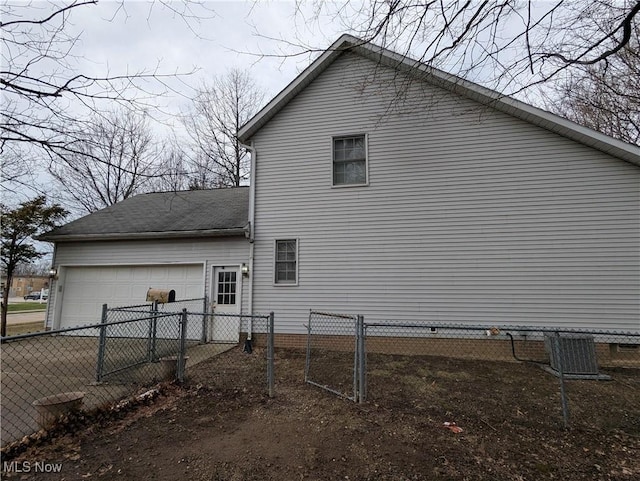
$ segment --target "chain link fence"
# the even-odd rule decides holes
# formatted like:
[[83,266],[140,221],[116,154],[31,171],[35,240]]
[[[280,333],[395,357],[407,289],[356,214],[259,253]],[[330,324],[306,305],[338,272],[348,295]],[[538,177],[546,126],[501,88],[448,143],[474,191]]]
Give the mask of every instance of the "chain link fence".
[[[490,384],[497,394],[503,387],[507,396],[516,399],[530,388],[540,397],[557,396],[564,426],[574,423],[593,424],[595,417],[602,426],[611,425],[612,420],[605,410],[593,412],[590,408],[596,402],[619,407],[617,413],[624,412],[627,405],[640,405],[640,334],[630,332],[547,329],[529,326],[474,325],[393,321],[358,324],[362,317],[320,313],[311,311],[308,328],[307,364],[305,379],[310,383],[352,400],[376,402],[377,398],[388,397],[390,391],[415,392],[418,402],[425,403],[437,391],[431,401],[435,404],[446,404],[447,393],[440,389],[449,384],[454,393],[462,384],[470,391]],[[640,418],[628,420],[640,428]],[[519,383],[523,384],[521,391],[516,393]],[[451,394],[451,401],[458,398]]]
[[[114,405],[120,400],[144,391],[150,386],[162,381],[184,381],[189,367],[211,359],[216,359],[212,366],[225,365],[224,353],[235,349],[250,354],[252,350],[251,333],[263,336],[267,347],[257,350],[264,355],[264,377],[269,395],[274,395],[273,315],[246,315],[213,313],[202,311],[204,304],[196,301],[191,303],[200,309],[196,312],[189,312],[183,302],[162,306],[151,304],[113,308],[103,307],[101,322],[92,325],[2,338],[1,360],[2,364],[0,415],[2,419],[1,436],[3,447],[35,432],[53,426],[58,418],[78,409],[88,412]],[[241,332],[248,333],[245,342],[241,343]],[[203,330],[207,333],[205,342],[201,341]],[[190,335],[197,331],[197,336]]]
[[146,378],[148,374],[134,368],[165,359],[176,358],[184,348],[182,344],[182,326],[186,321],[183,313],[159,313],[157,309],[145,310],[138,310],[138,305],[134,308],[116,308],[110,309],[104,304],[101,327],[99,333],[96,374],[96,382],[114,381],[125,382],[133,380],[132,376],[141,375]]
[[[409,323],[396,321],[381,323],[365,323],[366,351],[368,370],[368,391],[371,399],[389,387],[390,365],[415,364],[415,358],[421,358],[423,365],[418,371],[431,374],[423,377],[425,385],[443,382],[432,372],[439,372],[443,377],[468,379],[470,390],[481,383],[473,381],[494,369],[496,373],[509,372],[525,381],[537,378],[546,381],[539,390],[558,397],[564,425],[569,426],[571,421],[587,423],[585,404],[599,402],[604,398],[609,405],[624,405],[627,401],[640,402],[640,334],[608,331],[547,329],[528,326],[473,326],[457,324]],[[493,381],[498,387],[509,377],[497,373]],[[618,391],[611,385],[597,381],[608,381],[613,379],[617,381]],[[549,391],[547,387],[556,385],[559,392]],[[448,366],[454,366],[456,371],[443,374],[449,370]],[[486,366],[483,372],[477,373],[479,366]],[[538,370],[530,371],[530,366],[536,366]]]
[[361,351],[358,346],[362,329],[359,316],[321,312],[311,310],[309,315],[305,369],[305,382],[316,386],[353,401],[358,401],[361,386],[359,373],[364,371],[359,362],[365,358],[359,355]]
[[2,338],[2,371],[1,384],[2,392],[1,413],[2,421],[1,434],[3,446],[41,429],[52,425],[57,417],[79,407],[88,410],[102,407],[136,392],[145,383],[96,383],[97,355],[99,348],[101,324],[91,326]]

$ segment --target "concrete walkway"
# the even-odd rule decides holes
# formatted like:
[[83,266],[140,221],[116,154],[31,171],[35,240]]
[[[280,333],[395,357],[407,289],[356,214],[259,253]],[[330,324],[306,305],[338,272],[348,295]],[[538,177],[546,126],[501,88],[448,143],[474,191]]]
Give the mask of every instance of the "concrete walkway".
[[42,322],[44,323],[46,314],[46,311],[38,311],[16,312],[7,314],[7,324],[11,325],[27,323]]

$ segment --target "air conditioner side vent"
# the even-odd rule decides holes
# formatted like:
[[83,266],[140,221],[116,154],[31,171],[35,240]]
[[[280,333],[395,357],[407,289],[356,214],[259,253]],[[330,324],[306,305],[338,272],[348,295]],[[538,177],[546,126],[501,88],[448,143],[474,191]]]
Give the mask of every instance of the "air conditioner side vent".
[[[545,333],[545,348],[549,356],[551,368],[555,371],[559,371],[559,361],[562,361],[563,374],[571,375],[599,375],[595,343],[593,336],[584,334],[572,333],[562,333],[557,336],[554,334]],[[557,356],[561,356],[559,360]]]

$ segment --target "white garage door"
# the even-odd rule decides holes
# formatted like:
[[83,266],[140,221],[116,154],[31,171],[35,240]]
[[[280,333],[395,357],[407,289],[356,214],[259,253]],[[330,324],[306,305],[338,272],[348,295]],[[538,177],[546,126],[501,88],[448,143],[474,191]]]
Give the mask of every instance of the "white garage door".
[[177,300],[199,298],[204,297],[203,264],[188,265],[125,266],[81,267],[67,267],[65,271],[63,291],[63,302],[60,319],[60,328],[99,323],[103,304],[113,307],[141,304],[145,303],[147,290],[151,287],[162,289],[175,289]]

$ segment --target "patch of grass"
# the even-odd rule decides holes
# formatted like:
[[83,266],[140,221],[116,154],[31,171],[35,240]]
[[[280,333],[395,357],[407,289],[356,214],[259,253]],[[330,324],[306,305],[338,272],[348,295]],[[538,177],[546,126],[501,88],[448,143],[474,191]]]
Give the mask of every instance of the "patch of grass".
[[435,379],[431,378],[421,377],[407,374],[407,375],[403,377],[402,382],[405,389],[410,388],[409,392],[413,391],[416,395],[423,396],[437,392],[441,390],[440,386]]
[[25,311],[42,310],[46,310],[47,303],[45,302],[42,303],[38,302],[19,302],[21,303],[8,304],[8,312],[18,312]]

